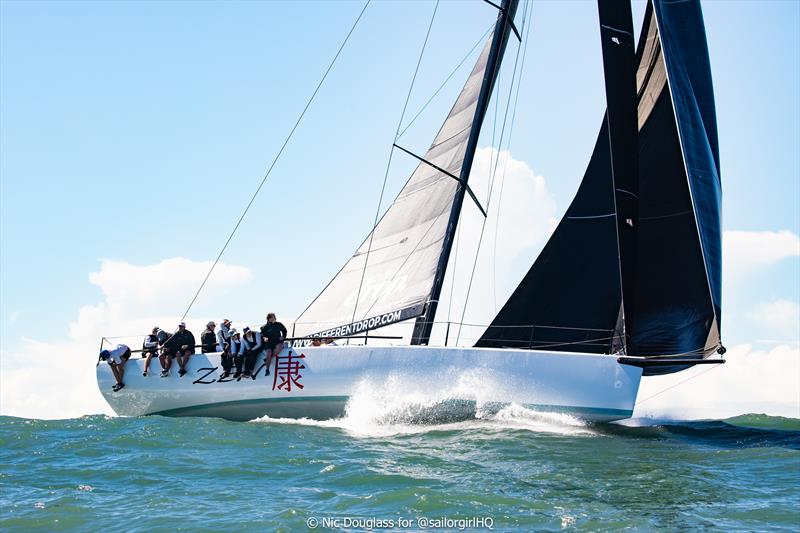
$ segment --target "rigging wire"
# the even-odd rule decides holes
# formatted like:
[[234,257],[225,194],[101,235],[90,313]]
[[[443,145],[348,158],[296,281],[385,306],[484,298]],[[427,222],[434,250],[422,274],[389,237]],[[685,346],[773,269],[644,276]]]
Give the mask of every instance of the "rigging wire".
[[[497,86],[495,102],[495,108],[493,122],[491,146],[495,145],[497,121],[501,91],[501,80],[497,79]],[[492,162],[490,159],[489,172],[490,179],[487,179],[487,199],[491,192],[496,172],[496,168],[497,160],[494,161],[494,165],[493,167]]]
[[[480,254],[481,245],[488,217],[483,219],[477,248],[468,286],[459,326],[456,338],[456,345],[460,339],[462,327],[474,278],[474,276]],[[499,144],[502,145],[509,110],[511,101],[511,96],[517,73],[517,67],[519,62],[521,49],[524,48],[520,45],[517,50],[512,77],[509,89],[503,123],[501,129],[500,140]],[[522,29],[523,35],[526,30],[527,20],[527,5],[524,11],[522,25]],[[489,209],[492,197],[492,188],[490,188],[487,203],[487,209]],[[492,178],[492,185],[495,179]],[[499,150],[497,156],[499,159]],[[497,165],[495,163],[495,170]]]
[[[497,215],[495,222],[495,231],[493,243],[492,264],[493,299],[494,313],[497,313],[496,261],[497,253],[497,243],[500,221],[502,213],[501,208],[506,174],[508,166],[508,159],[510,152],[505,161],[500,181],[500,186],[499,197],[497,201],[498,206]],[[520,79],[517,85],[509,134],[509,139],[507,149],[510,151],[511,140],[515,123],[516,113],[522,78],[528,46],[530,39],[525,42],[520,69]],[[526,2],[526,11],[529,8]]]
[[436,0],[436,2],[417,63],[395,133],[393,143],[390,150],[375,216],[372,231],[370,232],[369,241],[354,306],[351,322],[355,321],[360,295],[362,289],[375,232],[379,219],[382,204],[394,151],[394,144],[396,144],[414,86],[424,54],[439,5],[439,0]]
[[447,323],[450,323],[453,296],[455,292],[455,279],[456,275],[457,261],[459,253],[459,247],[461,231],[462,226],[458,225],[456,232],[455,249],[455,254],[452,269],[452,273],[450,285],[450,294],[448,306],[447,317]]
[[664,389],[659,392],[652,395],[643,400],[635,402],[635,407],[672,389],[711,371],[722,366],[718,364],[712,366],[704,371],[697,373],[683,380]]
[[494,22],[475,43],[472,47],[450,73],[435,92],[431,96],[415,115],[396,137],[398,141],[414,123],[416,120],[424,111],[455,74],[465,62],[472,54],[477,47],[483,42],[494,27]]
[[371,1],[367,0],[359,14],[310,97],[302,111],[294,124],[268,169],[249,201],[201,284],[181,318],[181,322],[185,319],[232,239],[254,202],[256,198],[272,171],[292,137],[324,82],[354,31]]

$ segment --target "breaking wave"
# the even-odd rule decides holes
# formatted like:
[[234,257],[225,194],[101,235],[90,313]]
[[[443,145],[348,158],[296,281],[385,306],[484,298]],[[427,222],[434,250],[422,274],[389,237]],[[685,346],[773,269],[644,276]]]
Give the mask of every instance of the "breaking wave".
[[587,423],[567,414],[534,410],[513,402],[497,402],[491,392],[505,385],[494,382],[492,375],[481,368],[470,371],[459,371],[439,378],[445,383],[395,375],[383,380],[361,379],[346,405],[344,417],[332,420],[290,419],[263,417],[253,422],[304,425],[338,428],[358,436],[377,437],[443,431],[480,429],[485,430],[524,430],[569,435],[584,434],[591,435],[596,434]]

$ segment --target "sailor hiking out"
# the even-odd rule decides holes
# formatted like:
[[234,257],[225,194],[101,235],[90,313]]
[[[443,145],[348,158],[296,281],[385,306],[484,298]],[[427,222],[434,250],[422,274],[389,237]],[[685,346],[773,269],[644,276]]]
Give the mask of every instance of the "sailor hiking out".
[[100,359],[105,362],[111,367],[116,383],[111,389],[115,392],[121,390],[125,385],[123,381],[125,364],[131,356],[131,349],[126,345],[122,344],[118,344],[114,349],[110,350],[103,349],[100,353]]

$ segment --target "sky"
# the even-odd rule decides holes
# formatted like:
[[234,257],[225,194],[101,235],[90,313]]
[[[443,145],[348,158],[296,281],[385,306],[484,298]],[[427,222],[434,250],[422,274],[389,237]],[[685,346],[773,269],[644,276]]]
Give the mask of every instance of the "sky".
[[[153,325],[174,328],[362,6],[361,2],[1,2],[0,7],[0,414],[49,418],[109,411],[94,383],[94,361],[102,336],[127,336],[133,346]],[[722,339],[729,349],[727,365],[701,375],[706,367],[644,382],[640,393],[641,415],[714,407],[724,415],[758,411],[800,418],[800,13],[800,1],[703,1],[717,108],[722,173],[724,246]],[[435,2],[372,2],[186,320],[198,333],[207,319],[232,318],[237,325],[260,324],[268,310],[287,323],[316,295],[352,253],[371,227],[393,138]],[[510,45],[481,138],[471,182],[486,206],[490,162],[499,154],[506,167],[504,194],[493,197],[488,225],[466,319],[486,324],[530,265],[574,195],[594,144],[605,106],[596,3],[542,1],[532,5],[525,63],[511,137],[498,143],[517,43]],[[410,120],[493,23],[494,8],[478,0],[440,2],[403,124]],[[477,49],[401,138],[399,143],[420,154],[426,149],[471,68]],[[460,316],[476,242],[459,241],[452,315]],[[396,153],[388,177],[384,209],[416,164]],[[471,236],[479,228],[477,214],[465,203],[462,233]],[[645,3],[634,2],[634,23],[638,31]]]

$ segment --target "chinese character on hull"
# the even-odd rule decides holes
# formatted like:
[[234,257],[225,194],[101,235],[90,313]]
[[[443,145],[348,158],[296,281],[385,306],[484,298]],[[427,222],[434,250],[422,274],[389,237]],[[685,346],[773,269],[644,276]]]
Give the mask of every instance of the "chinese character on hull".
[[306,368],[302,363],[301,359],[305,358],[305,354],[296,355],[291,349],[286,356],[277,355],[276,359],[273,385],[272,389],[284,390],[291,393],[293,385],[300,389],[305,388],[299,381],[302,376],[299,371]]

